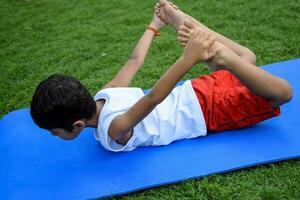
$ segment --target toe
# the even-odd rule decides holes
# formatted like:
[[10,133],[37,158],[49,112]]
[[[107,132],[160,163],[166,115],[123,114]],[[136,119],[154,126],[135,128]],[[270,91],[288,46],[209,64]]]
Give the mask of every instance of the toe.
[[178,7],[176,5],[169,1],[169,3],[174,9],[178,10]]
[[157,16],[160,16],[161,8],[160,4],[158,2],[155,6],[155,12]]
[[155,6],[155,8],[160,9],[161,8],[160,4],[157,3]]
[[167,0],[159,0],[159,3],[162,7],[166,5],[167,4]]

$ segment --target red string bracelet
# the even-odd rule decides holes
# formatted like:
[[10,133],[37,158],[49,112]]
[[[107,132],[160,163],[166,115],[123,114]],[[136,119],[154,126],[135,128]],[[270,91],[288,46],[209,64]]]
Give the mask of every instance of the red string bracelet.
[[155,35],[156,36],[160,36],[161,35],[159,31],[158,31],[154,28],[150,26],[148,26],[147,29],[153,31]]

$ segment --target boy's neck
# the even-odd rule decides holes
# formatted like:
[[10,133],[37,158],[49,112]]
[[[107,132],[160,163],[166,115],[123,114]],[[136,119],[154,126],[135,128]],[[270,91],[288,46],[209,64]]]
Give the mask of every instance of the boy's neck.
[[96,101],[96,111],[95,115],[92,118],[92,119],[86,121],[85,124],[86,127],[97,128],[98,124],[98,120],[102,109],[105,102],[104,100],[98,100],[100,101]]

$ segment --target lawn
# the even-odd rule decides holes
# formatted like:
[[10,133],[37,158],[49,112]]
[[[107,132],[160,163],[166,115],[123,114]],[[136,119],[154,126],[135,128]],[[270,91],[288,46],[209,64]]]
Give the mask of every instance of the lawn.
[[[126,61],[139,38],[152,18],[152,12],[155,1],[133,0],[129,1],[105,0],[98,1],[54,0],[45,1],[41,0],[0,0],[1,5],[0,10],[0,118],[11,111],[29,106],[34,89],[40,81],[53,73],[65,73],[79,78],[94,95],[101,86],[108,82]],[[289,1],[279,0],[255,0],[251,1],[237,0],[219,0],[183,1],[176,0],[175,3],[182,9],[213,29],[235,40],[256,52],[258,65],[266,64],[300,57],[300,0]],[[120,197],[126,199],[300,199],[300,159],[261,166],[220,175],[212,176],[147,190]],[[182,50],[178,45],[175,32],[169,28],[164,28],[161,36],[155,39],[144,66],[136,76],[132,85],[147,88],[151,87],[168,68],[180,55]],[[184,78],[188,79],[209,72],[203,65],[197,65]]]

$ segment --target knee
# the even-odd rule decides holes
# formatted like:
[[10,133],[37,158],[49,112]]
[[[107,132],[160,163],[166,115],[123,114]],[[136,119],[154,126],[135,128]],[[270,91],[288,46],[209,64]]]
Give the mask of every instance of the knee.
[[282,93],[281,96],[281,100],[284,102],[282,103],[287,103],[292,100],[293,96],[293,90],[289,83],[286,80],[282,79],[283,83]]
[[256,54],[252,51],[249,49],[245,47],[245,50],[244,48],[240,56],[251,63],[255,65],[256,65]]
[[255,65],[256,65],[256,54],[254,52],[247,48],[245,53],[248,61]]
[[292,88],[286,80],[282,79],[281,78],[282,82],[282,87],[279,89],[278,87],[278,91],[276,96],[272,101],[271,99],[270,103],[273,108],[276,108],[282,105],[287,103],[292,100],[293,96],[293,92]]

